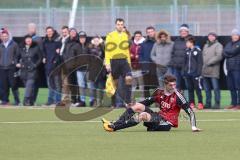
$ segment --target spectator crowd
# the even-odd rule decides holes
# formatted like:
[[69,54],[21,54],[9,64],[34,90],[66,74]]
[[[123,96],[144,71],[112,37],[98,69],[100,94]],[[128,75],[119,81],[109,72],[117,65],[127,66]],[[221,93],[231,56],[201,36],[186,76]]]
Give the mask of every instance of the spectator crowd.
[[[228,109],[240,109],[240,30],[234,29],[230,32],[231,40],[224,46],[219,42],[217,33],[212,31],[207,36],[207,40],[202,49],[199,47],[194,36],[190,34],[190,30],[188,24],[182,24],[179,28],[179,36],[173,41],[171,36],[166,29],[158,31],[152,26],[146,27],[146,37],[144,37],[142,31],[137,30],[132,35],[127,29],[123,19],[119,18],[115,22],[115,30],[107,34],[105,41],[101,36],[97,35],[88,40],[86,32],[64,26],[61,29],[60,34],[51,26],[45,27],[46,34],[43,38],[37,35],[37,25],[33,23],[28,24],[26,35],[21,43],[16,43],[13,39],[10,31],[6,28],[2,28],[0,32],[0,97],[1,105],[32,106],[36,104],[40,82],[39,71],[40,66],[44,65],[45,76],[47,81],[48,90],[48,94],[45,105],[49,106],[51,105],[64,106],[68,104],[78,107],[92,106],[93,107],[102,106],[104,101],[105,86],[107,75],[111,74],[114,83],[117,88],[115,94],[111,98],[111,106],[115,108],[124,107],[128,104],[136,101],[136,97],[143,99],[151,97],[150,90],[157,87],[162,88],[164,75],[171,74],[177,78],[176,88],[184,93],[188,98],[191,108],[206,109],[219,109],[221,106],[221,94],[219,81],[220,75],[220,66],[223,59],[226,70],[227,85],[231,96],[231,102],[228,106],[224,106]],[[20,100],[18,80],[20,79],[23,83],[25,88],[24,93],[24,99]],[[11,90],[13,95],[14,103],[10,105],[9,96]],[[77,56],[87,65],[78,65]],[[101,68],[100,73],[92,75],[91,71]],[[203,102],[202,89],[206,94],[206,98]],[[102,63],[99,67],[96,63],[98,60]],[[214,94],[214,100],[212,100],[212,89]],[[197,99],[194,97],[196,92]]]

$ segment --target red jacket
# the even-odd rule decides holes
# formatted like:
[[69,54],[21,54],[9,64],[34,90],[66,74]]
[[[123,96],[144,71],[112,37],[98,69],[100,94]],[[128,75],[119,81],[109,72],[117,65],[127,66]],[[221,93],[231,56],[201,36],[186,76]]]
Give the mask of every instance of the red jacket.
[[139,60],[140,46],[145,40],[145,38],[143,37],[138,41],[133,40],[135,41],[133,41],[130,47],[130,51],[131,65],[132,69],[136,70],[140,69]]
[[139,62],[139,54],[140,44],[137,44],[133,42],[131,46],[130,47],[130,51],[131,65],[132,69],[136,70],[139,69],[140,69]]

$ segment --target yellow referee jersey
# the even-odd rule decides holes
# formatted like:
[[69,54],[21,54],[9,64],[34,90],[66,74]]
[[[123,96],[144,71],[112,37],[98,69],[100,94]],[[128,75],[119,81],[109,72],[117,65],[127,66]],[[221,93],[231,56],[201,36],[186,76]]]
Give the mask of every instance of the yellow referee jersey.
[[113,31],[108,34],[106,38],[105,55],[105,63],[106,65],[110,65],[110,60],[113,59],[122,59],[126,58],[129,64],[130,64],[130,59],[129,46],[129,42],[128,35],[124,32],[119,33],[118,31]]

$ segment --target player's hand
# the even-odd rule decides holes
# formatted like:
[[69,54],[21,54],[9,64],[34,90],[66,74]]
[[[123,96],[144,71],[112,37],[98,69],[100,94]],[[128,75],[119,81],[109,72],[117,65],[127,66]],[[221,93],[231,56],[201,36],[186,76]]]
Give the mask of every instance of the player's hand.
[[107,65],[105,66],[108,73],[112,72],[111,71],[111,69],[110,65]]
[[21,64],[19,63],[17,64],[16,65],[17,68],[21,68]]
[[198,128],[194,126],[192,128],[192,132],[199,132],[203,130]]
[[43,58],[42,62],[45,64],[46,62],[46,58]]

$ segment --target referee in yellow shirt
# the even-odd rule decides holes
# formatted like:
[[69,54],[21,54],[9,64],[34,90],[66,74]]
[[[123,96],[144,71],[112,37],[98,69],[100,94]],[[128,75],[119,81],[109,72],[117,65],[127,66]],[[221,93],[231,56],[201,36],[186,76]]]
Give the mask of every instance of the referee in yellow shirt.
[[[129,42],[129,38],[126,32],[124,32],[124,20],[120,18],[117,18],[115,22],[115,27],[116,29],[108,34],[106,38],[105,55],[105,65],[107,70],[112,76],[114,80],[115,86],[118,86],[118,80],[120,76],[124,77],[125,79],[126,88],[131,90],[132,77],[131,73],[130,62],[130,57],[129,46],[130,46]],[[126,97],[131,97],[131,93],[132,92],[126,91],[126,93],[130,95],[126,95]],[[131,99],[127,98],[126,99],[126,103],[130,103]],[[125,97],[120,97],[123,98]]]

